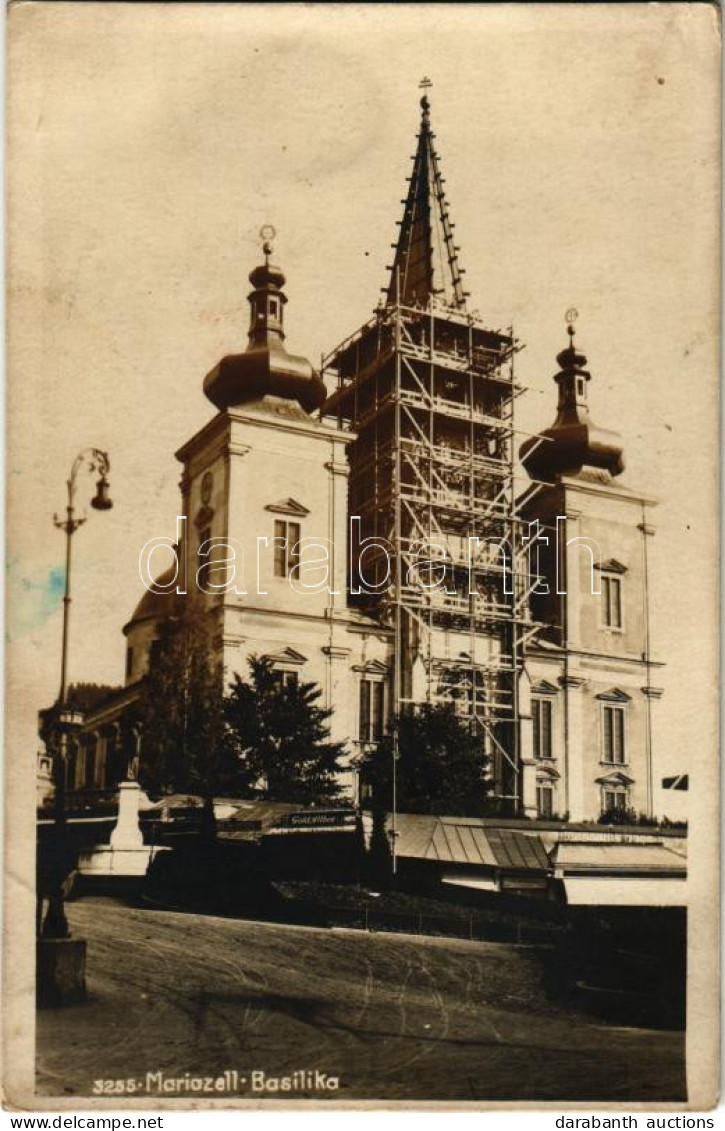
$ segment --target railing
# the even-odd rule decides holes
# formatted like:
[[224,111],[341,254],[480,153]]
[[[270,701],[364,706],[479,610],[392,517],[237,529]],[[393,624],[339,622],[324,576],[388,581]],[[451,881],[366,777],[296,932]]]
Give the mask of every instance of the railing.
[[360,930],[410,934],[423,936],[534,945],[550,944],[556,940],[561,932],[560,924],[491,921],[473,912],[465,916],[443,915],[424,912],[395,912],[377,909],[370,905],[358,908],[325,905],[324,912],[329,926]]

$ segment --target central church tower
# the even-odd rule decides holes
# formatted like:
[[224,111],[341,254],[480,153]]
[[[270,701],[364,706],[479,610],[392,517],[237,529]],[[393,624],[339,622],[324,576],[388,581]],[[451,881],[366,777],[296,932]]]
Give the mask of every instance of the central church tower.
[[353,572],[358,571],[352,597],[393,631],[392,706],[396,713],[424,704],[450,704],[480,738],[492,768],[493,789],[503,812],[515,812],[520,806],[518,683],[522,642],[531,627],[518,548],[513,449],[515,400],[522,390],[515,380],[513,360],[519,346],[512,332],[493,331],[467,309],[467,297],[426,94],[421,100],[421,116],[415,155],[388,283],[374,317],[323,360],[326,382],[335,386],[322,412],[356,438],[351,445],[350,514],[358,529],[358,545],[352,546]]

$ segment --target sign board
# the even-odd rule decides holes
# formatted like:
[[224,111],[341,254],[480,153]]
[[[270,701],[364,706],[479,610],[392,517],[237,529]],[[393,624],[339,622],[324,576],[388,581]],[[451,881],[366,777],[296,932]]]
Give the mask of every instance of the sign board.
[[349,828],[354,826],[356,822],[356,813],[352,810],[346,809],[344,810],[310,810],[289,814],[286,823],[290,828],[310,829]]

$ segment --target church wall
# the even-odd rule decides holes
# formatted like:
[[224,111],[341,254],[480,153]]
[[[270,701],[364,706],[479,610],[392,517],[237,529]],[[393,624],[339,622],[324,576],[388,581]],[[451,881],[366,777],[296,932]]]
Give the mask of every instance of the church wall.
[[[248,659],[253,655],[270,658],[276,670],[295,673],[299,682],[316,682],[322,690],[320,705],[333,709],[330,725],[331,739],[345,744],[350,762],[362,752],[359,730],[360,679],[365,678],[382,681],[385,686],[386,709],[389,705],[388,641],[385,634],[370,629],[359,631],[339,622],[333,625],[324,618],[309,618],[304,616],[278,615],[268,610],[254,610],[232,607],[225,610],[224,651],[225,678],[230,682],[236,672],[246,679],[249,674]],[[354,773],[345,775],[342,785],[352,798],[355,788]]]
[[[126,631],[126,673],[125,680],[126,686],[142,678],[148,672],[152,643],[158,637],[159,625],[157,618],[148,618],[143,620],[131,622]],[[131,652],[131,662],[129,667],[129,648]]]
[[[566,540],[577,537],[588,540],[599,549],[594,551],[602,568],[592,571],[589,553],[580,546],[574,553],[569,546],[569,560],[577,562],[577,575],[572,586],[568,584],[568,612],[571,622],[569,641],[573,643],[572,631],[578,627],[577,645],[583,649],[616,655],[629,655],[641,659],[646,649],[646,627],[644,576],[644,536],[640,527],[643,521],[643,502],[636,497],[631,498],[615,489],[585,490],[578,486],[565,488]],[[607,574],[620,579],[622,600],[622,629],[609,627],[605,624],[603,595],[592,592],[593,587],[602,589],[602,578]]]
[[[656,662],[647,663],[648,619],[645,580],[645,536],[648,556],[652,554],[651,502],[629,494],[626,489],[577,477],[563,477],[557,486],[541,491],[526,513],[529,520],[537,517],[550,528],[545,532],[553,539],[557,516],[567,516],[560,526],[560,552],[565,593],[557,604],[553,554],[548,561],[549,600],[538,603],[538,616],[545,607],[559,631],[556,638],[562,646],[546,658],[545,649],[533,642],[526,662],[534,697],[547,698],[551,704],[553,761],[548,767],[560,775],[556,783],[556,806],[560,814],[568,810],[571,820],[597,820],[613,790],[627,808],[650,815],[653,805],[651,764],[653,708],[652,699],[660,693],[650,685]],[[621,598],[621,617],[607,613],[604,578],[613,578]],[[623,724],[623,750],[614,750],[604,731],[614,717]],[[526,772],[544,781],[547,764],[536,761]],[[591,545],[597,569],[592,570],[590,553],[580,544],[566,545],[576,537]],[[648,534],[642,533],[643,512],[647,514]],[[537,683],[550,690],[538,696]]]

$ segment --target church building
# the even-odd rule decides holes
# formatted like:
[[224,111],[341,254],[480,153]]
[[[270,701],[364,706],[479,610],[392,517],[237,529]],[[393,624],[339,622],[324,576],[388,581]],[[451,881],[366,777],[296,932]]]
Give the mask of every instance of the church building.
[[608,809],[653,815],[657,687],[649,614],[654,502],[621,485],[622,441],[590,419],[588,361],[575,343],[572,316],[569,345],[559,354],[557,420],[541,434],[522,439],[515,412],[523,390],[514,365],[521,345],[511,329],[491,330],[470,310],[432,128],[429,99],[424,95],[415,157],[387,284],[372,318],[324,357],[320,372],[286,349],[284,274],[273,261],[272,232],[265,233],[264,262],[251,271],[249,339],[245,351],[221,359],[203,381],[216,414],[175,453],[182,469],[177,567],[154,580],[123,630],[126,640],[126,685],[85,706],[69,748],[67,789],[91,794],[114,788],[145,751],[132,711],[165,621],[177,614],[185,585],[191,589],[202,566],[205,603],[214,622],[214,644],[227,676],[246,673],[251,654],[269,658],[281,681],[315,681],[322,690],[321,705],[332,708],[332,737],[349,751],[345,785],[351,801],[359,802],[357,759],[396,714],[424,704],[451,703],[488,753],[494,801],[503,815],[595,821]]

